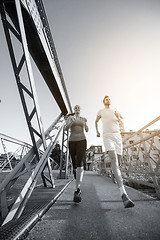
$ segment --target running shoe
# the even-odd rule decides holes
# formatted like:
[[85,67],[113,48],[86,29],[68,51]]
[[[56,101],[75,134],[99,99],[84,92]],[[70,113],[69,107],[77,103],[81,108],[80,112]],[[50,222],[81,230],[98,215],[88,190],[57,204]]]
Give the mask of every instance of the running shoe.
[[79,188],[74,192],[74,196],[73,201],[78,203],[81,202],[82,198],[81,200],[81,190]]
[[125,208],[129,208],[134,207],[135,204],[133,202],[127,195],[123,193],[121,197]]

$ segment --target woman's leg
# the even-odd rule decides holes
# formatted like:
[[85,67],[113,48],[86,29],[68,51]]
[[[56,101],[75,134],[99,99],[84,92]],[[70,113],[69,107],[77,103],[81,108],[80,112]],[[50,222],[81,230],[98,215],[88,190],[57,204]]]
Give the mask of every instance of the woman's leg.
[[77,144],[76,154],[77,158],[77,165],[76,180],[76,188],[79,188],[80,190],[81,184],[83,179],[84,169],[83,165],[86,151],[86,140],[82,140],[84,141],[79,141]]
[[78,189],[80,189],[81,185],[83,179],[84,169],[83,167],[77,167],[76,176],[76,189],[80,188]]
[[70,141],[69,142],[69,152],[71,157],[73,168],[74,169],[76,169],[77,166],[76,161],[76,142]]

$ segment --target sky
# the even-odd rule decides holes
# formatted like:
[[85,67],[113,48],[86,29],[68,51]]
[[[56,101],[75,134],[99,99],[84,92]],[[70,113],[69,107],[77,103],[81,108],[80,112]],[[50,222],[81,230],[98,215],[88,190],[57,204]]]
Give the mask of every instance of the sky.
[[[124,118],[126,132],[130,130],[136,131],[160,115],[159,107],[160,95],[160,0],[154,0],[68,0],[43,0],[44,6],[56,48],[57,53],[70,99],[73,108],[78,103],[81,107],[81,115],[87,118],[89,130],[86,134],[87,140],[87,147],[94,145],[103,145],[102,138],[97,138],[94,124],[97,113],[99,109],[103,108],[103,99],[105,95],[109,95],[111,100],[111,106],[121,113]],[[19,96],[11,64],[4,33],[1,21],[0,28],[0,69],[1,73],[0,84],[0,132],[23,141],[30,143],[30,138]],[[59,114],[59,110],[57,106],[34,63],[32,62],[36,87],[44,129],[46,130]],[[153,126],[154,129],[159,128],[159,123]]]

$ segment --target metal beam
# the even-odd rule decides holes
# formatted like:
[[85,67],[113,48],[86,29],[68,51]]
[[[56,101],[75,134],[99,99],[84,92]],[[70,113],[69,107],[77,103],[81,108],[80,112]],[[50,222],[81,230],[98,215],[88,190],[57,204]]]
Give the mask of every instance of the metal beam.
[[[22,2],[21,8],[24,21],[24,25],[29,51],[45,81],[52,94],[63,114],[65,115],[69,112],[72,112],[72,110],[69,98],[65,84],[57,55],[49,26],[46,15],[44,10],[42,1],[36,1],[32,0],[28,1],[20,1],[18,2]],[[14,1],[8,1],[2,0],[2,3],[4,3],[6,11],[13,23],[18,33],[20,32]],[[35,8],[30,9],[29,4]],[[41,19],[45,19],[42,23]],[[37,18],[35,21],[35,14]],[[37,6],[38,3],[38,8]]]

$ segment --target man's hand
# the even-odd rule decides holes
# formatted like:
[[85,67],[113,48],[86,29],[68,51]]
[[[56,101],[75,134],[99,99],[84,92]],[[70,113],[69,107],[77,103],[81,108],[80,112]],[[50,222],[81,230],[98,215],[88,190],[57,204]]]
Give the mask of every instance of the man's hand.
[[100,134],[98,130],[98,122],[100,119],[102,117],[97,115],[97,117],[95,121],[95,126],[97,134],[97,137],[100,137]]
[[97,130],[97,137],[100,137],[100,134]]

